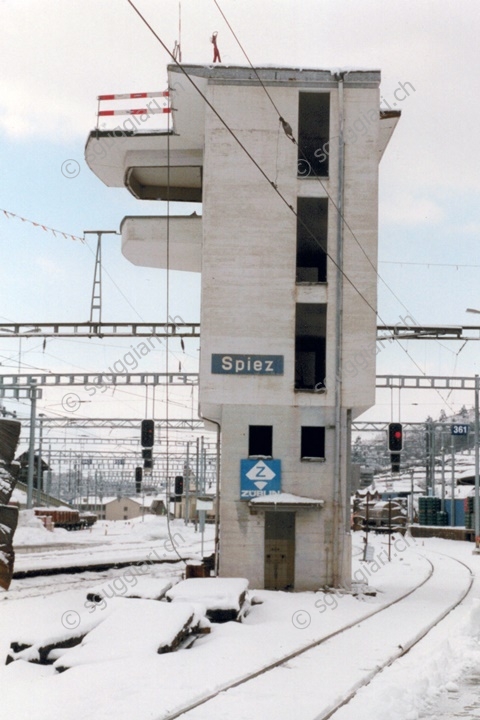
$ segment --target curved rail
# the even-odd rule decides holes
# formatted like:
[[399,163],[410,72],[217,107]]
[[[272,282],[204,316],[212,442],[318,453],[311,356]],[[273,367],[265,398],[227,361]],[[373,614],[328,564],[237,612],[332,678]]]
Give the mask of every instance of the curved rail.
[[[156,720],[173,720],[184,715],[210,702],[215,703],[215,699],[222,695],[219,701],[224,703],[226,699],[225,692],[254,681],[258,678],[260,682],[269,682],[268,674],[272,673],[271,679],[275,684],[274,675],[276,669],[286,665],[291,660],[296,658],[307,663],[312,661],[312,657],[307,653],[315,653],[317,648],[352,629],[356,632],[364,632],[368,621],[375,616],[383,614],[391,608],[417,593],[431,580],[434,574],[434,565],[428,558],[422,555],[430,567],[427,577],[404,594],[363,617],[318,640],[307,644],[295,651],[287,654],[281,658],[232,682],[227,682],[215,690],[207,693],[202,697],[198,698],[171,712],[159,716]],[[349,702],[361,688],[370,683],[375,676],[402,656],[423,638],[434,626],[440,622],[456,607],[463,601],[470,591],[473,582],[473,578],[470,568],[464,563],[442,553],[437,553],[466,568],[470,576],[465,591],[438,614],[431,623],[426,623],[412,640],[397,648],[382,662],[375,662],[373,667],[366,672],[340,700],[329,706],[316,715],[311,713],[315,720],[329,720],[338,710]],[[213,717],[217,716],[215,704],[211,708]],[[219,716],[225,716],[225,708],[221,707],[223,711]],[[191,717],[198,717],[194,711]],[[235,695],[237,704],[240,698]],[[252,698],[256,693],[251,692]]]
[[277,660],[261,668],[231,682],[225,683],[216,689],[193,701],[186,703],[183,707],[165,715],[160,716],[155,720],[174,720],[190,711],[207,703],[223,693],[253,680],[260,676],[270,672],[296,658],[336,637],[402,601],[417,591],[430,580],[434,571],[433,565],[428,558],[424,558],[430,566],[427,576],[417,585],[388,603],[368,613],[361,619],[357,619],[320,639],[306,644],[300,648],[283,656]]
[[443,613],[429,624],[425,626],[422,632],[411,642],[406,645],[399,654],[392,658],[390,658],[382,664],[376,667],[374,671],[366,677],[362,683],[356,687],[353,691],[326,714],[319,715],[313,720],[328,720],[334,716],[340,709],[348,704],[353,699],[360,689],[367,686],[378,674],[402,657],[414,647],[435,627],[441,622],[454,610],[462,603],[471,590],[474,580],[474,576],[470,567],[465,563],[447,554],[434,551],[428,551],[433,553],[447,557],[466,568],[470,576],[470,580],[468,585],[461,597],[448,606]]

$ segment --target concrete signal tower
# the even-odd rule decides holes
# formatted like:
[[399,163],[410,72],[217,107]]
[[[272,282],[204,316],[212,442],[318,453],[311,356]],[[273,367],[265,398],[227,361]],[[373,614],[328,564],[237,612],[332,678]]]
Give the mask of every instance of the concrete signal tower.
[[149,132],[148,122],[118,126],[114,132],[92,131],[87,143],[86,160],[95,174],[109,186],[125,186],[136,198],[199,203],[198,214],[173,217],[127,217],[122,222],[122,253],[135,264],[166,268],[168,239],[169,269],[201,273],[200,412],[208,426],[221,428],[220,527],[219,575],[247,577],[255,588],[313,590],[325,585],[349,584],[350,576],[349,488],[350,484],[350,421],[374,404],[377,278],[378,167],[400,113],[380,111],[380,71],[185,65],[168,67],[172,129]]

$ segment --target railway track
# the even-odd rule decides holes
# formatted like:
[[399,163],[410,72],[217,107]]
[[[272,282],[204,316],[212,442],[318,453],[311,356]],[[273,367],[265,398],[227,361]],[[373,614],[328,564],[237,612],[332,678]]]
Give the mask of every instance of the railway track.
[[[142,548],[142,553],[137,552],[134,558],[128,560],[102,561],[101,556],[95,560],[90,556],[83,565],[67,565],[18,571],[14,572],[14,578],[8,591],[0,593],[0,600],[12,600],[50,595],[73,589],[87,588],[123,574],[126,568],[141,565],[148,561],[148,565],[157,567],[156,574],[164,577],[179,577],[184,567],[183,563],[199,558],[194,551],[195,546],[201,544],[200,540],[188,544],[189,555],[180,552],[181,558],[171,553],[166,558],[153,560],[146,551],[152,548]],[[204,550],[206,554],[213,550],[213,541],[204,541]],[[48,560],[54,553],[55,547],[48,553],[42,553],[37,556],[43,560]],[[115,549],[109,548],[109,557],[115,553]],[[162,571],[157,570],[163,566]],[[83,577],[71,577],[77,575]]]
[[[99,547],[86,545],[74,551],[64,550],[58,550],[53,545],[48,552],[32,553],[26,558],[25,554],[17,554],[13,578],[17,580],[45,575],[71,574],[91,571],[98,572],[117,567],[125,567],[146,562],[153,564],[172,563],[180,562],[180,557],[170,549],[166,552],[167,539],[159,542],[155,541],[149,546],[144,543],[127,543],[120,546],[106,547],[104,545]],[[201,547],[201,540],[190,542],[183,552],[181,547],[177,546],[178,553],[183,561],[187,562],[195,557],[195,547]],[[213,552],[214,540],[204,540],[204,555]],[[152,558],[153,551],[157,552],[157,559]],[[165,557],[159,557],[158,552],[163,553]],[[32,563],[39,566],[31,568]],[[115,561],[110,559],[116,555]]]
[[[0,595],[0,600],[16,600],[37,597],[43,597],[70,590],[87,589],[117,577],[122,577],[127,567],[132,567],[131,563],[120,566],[113,564],[105,570],[96,572],[91,570],[80,573],[84,577],[74,577],[67,575],[63,578],[61,574],[55,575],[54,579],[50,576],[27,578],[19,580],[13,580],[9,590]],[[178,560],[163,563],[157,562],[157,565],[165,565],[160,577],[180,578],[183,566]]]
[[[173,720],[182,716],[187,720],[207,720],[232,716],[238,717],[238,708],[242,707],[242,718],[265,717],[273,707],[276,720],[290,720],[295,717],[305,720],[328,720],[351,701],[359,689],[370,683],[379,673],[407,652],[464,600],[470,591],[474,578],[467,565],[447,555],[438,554],[430,559],[424,556],[430,567],[427,577],[415,587],[389,603],[363,617],[322,638],[286,655],[270,664],[204,693],[158,716],[155,720]],[[444,589],[445,570],[449,577],[449,593]]]

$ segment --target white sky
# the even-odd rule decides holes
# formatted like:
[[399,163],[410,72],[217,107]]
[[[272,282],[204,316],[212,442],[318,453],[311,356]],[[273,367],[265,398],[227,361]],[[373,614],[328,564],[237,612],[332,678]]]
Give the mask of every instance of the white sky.
[[[383,98],[391,105],[398,83],[409,83],[410,95],[399,105],[403,115],[381,164],[379,273],[401,302],[383,284],[379,285],[379,317],[394,324],[408,313],[422,324],[476,324],[476,316],[465,314],[465,307],[480,307],[480,291],[478,287],[480,214],[478,202],[480,135],[477,131],[478,41],[480,34],[480,4],[473,0],[275,0],[217,0],[253,63],[324,67],[351,66],[381,68]],[[88,229],[117,229],[125,214],[162,214],[162,204],[135,201],[126,190],[105,188],[87,167],[82,156],[87,135],[95,123],[97,94],[165,89],[168,57],[125,0],[4,0],[0,3],[2,87],[0,98],[0,147],[2,154],[0,208],[78,236]],[[0,249],[3,271],[1,321],[79,321],[88,319],[93,275],[93,241],[89,246],[53,235],[0,213]],[[104,275],[104,320],[164,320],[165,311],[165,274],[161,271],[135,268],[122,258],[117,237],[105,239],[103,264],[114,282]],[[212,61],[211,33],[216,29],[223,62],[245,64],[245,59],[212,0],[181,0],[183,62],[203,63]],[[129,341],[48,341],[44,352],[38,340],[23,341],[21,362],[39,368],[102,371],[129,349]],[[479,371],[478,344],[471,342],[457,357],[458,342],[409,342],[408,354],[429,374],[473,374]],[[138,6],[170,49],[178,38],[179,0],[137,0]],[[414,397],[402,396],[402,419],[420,419],[474,402],[466,393],[452,393],[446,406],[438,394],[425,392]],[[198,320],[199,281],[192,273],[173,273],[170,312],[189,321]],[[145,393],[132,393],[113,409],[111,398],[83,406],[83,415],[144,415]],[[387,348],[378,355],[378,373],[420,374],[418,369],[404,351]],[[195,370],[197,347],[192,341],[183,354],[177,346],[173,369]],[[18,366],[18,341],[2,341],[0,360],[5,371]],[[392,398],[380,392],[378,405],[367,417],[390,420]],[[68,179],[61,174],[61,164],[70,158],[80,163],[79,177]],[[49,396],[42,402],[47,411],[63,413],[57,396]],[[192,402],[178,397],[188,415]],[[398,418],[398,398],[393,399],[393,416]],[[148,358],[141,370],[152,369],[153,358]]]

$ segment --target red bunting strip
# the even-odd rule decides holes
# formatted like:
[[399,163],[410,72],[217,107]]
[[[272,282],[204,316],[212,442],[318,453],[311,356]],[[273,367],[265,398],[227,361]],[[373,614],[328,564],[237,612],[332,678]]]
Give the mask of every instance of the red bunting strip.
[[15,218],[28,223],[36,227],[41,227],[44,231],[53,233],[54,236],[57,237],[57,233],[61,235],[66,239],[70,238],[75,241],[79,240],[83,243],[85,242],[84,238],[77,236],[55,229],[49,227],[22,217],[16,214],[5,210],[0,208],[0,214],[2,211],[6,218]]

